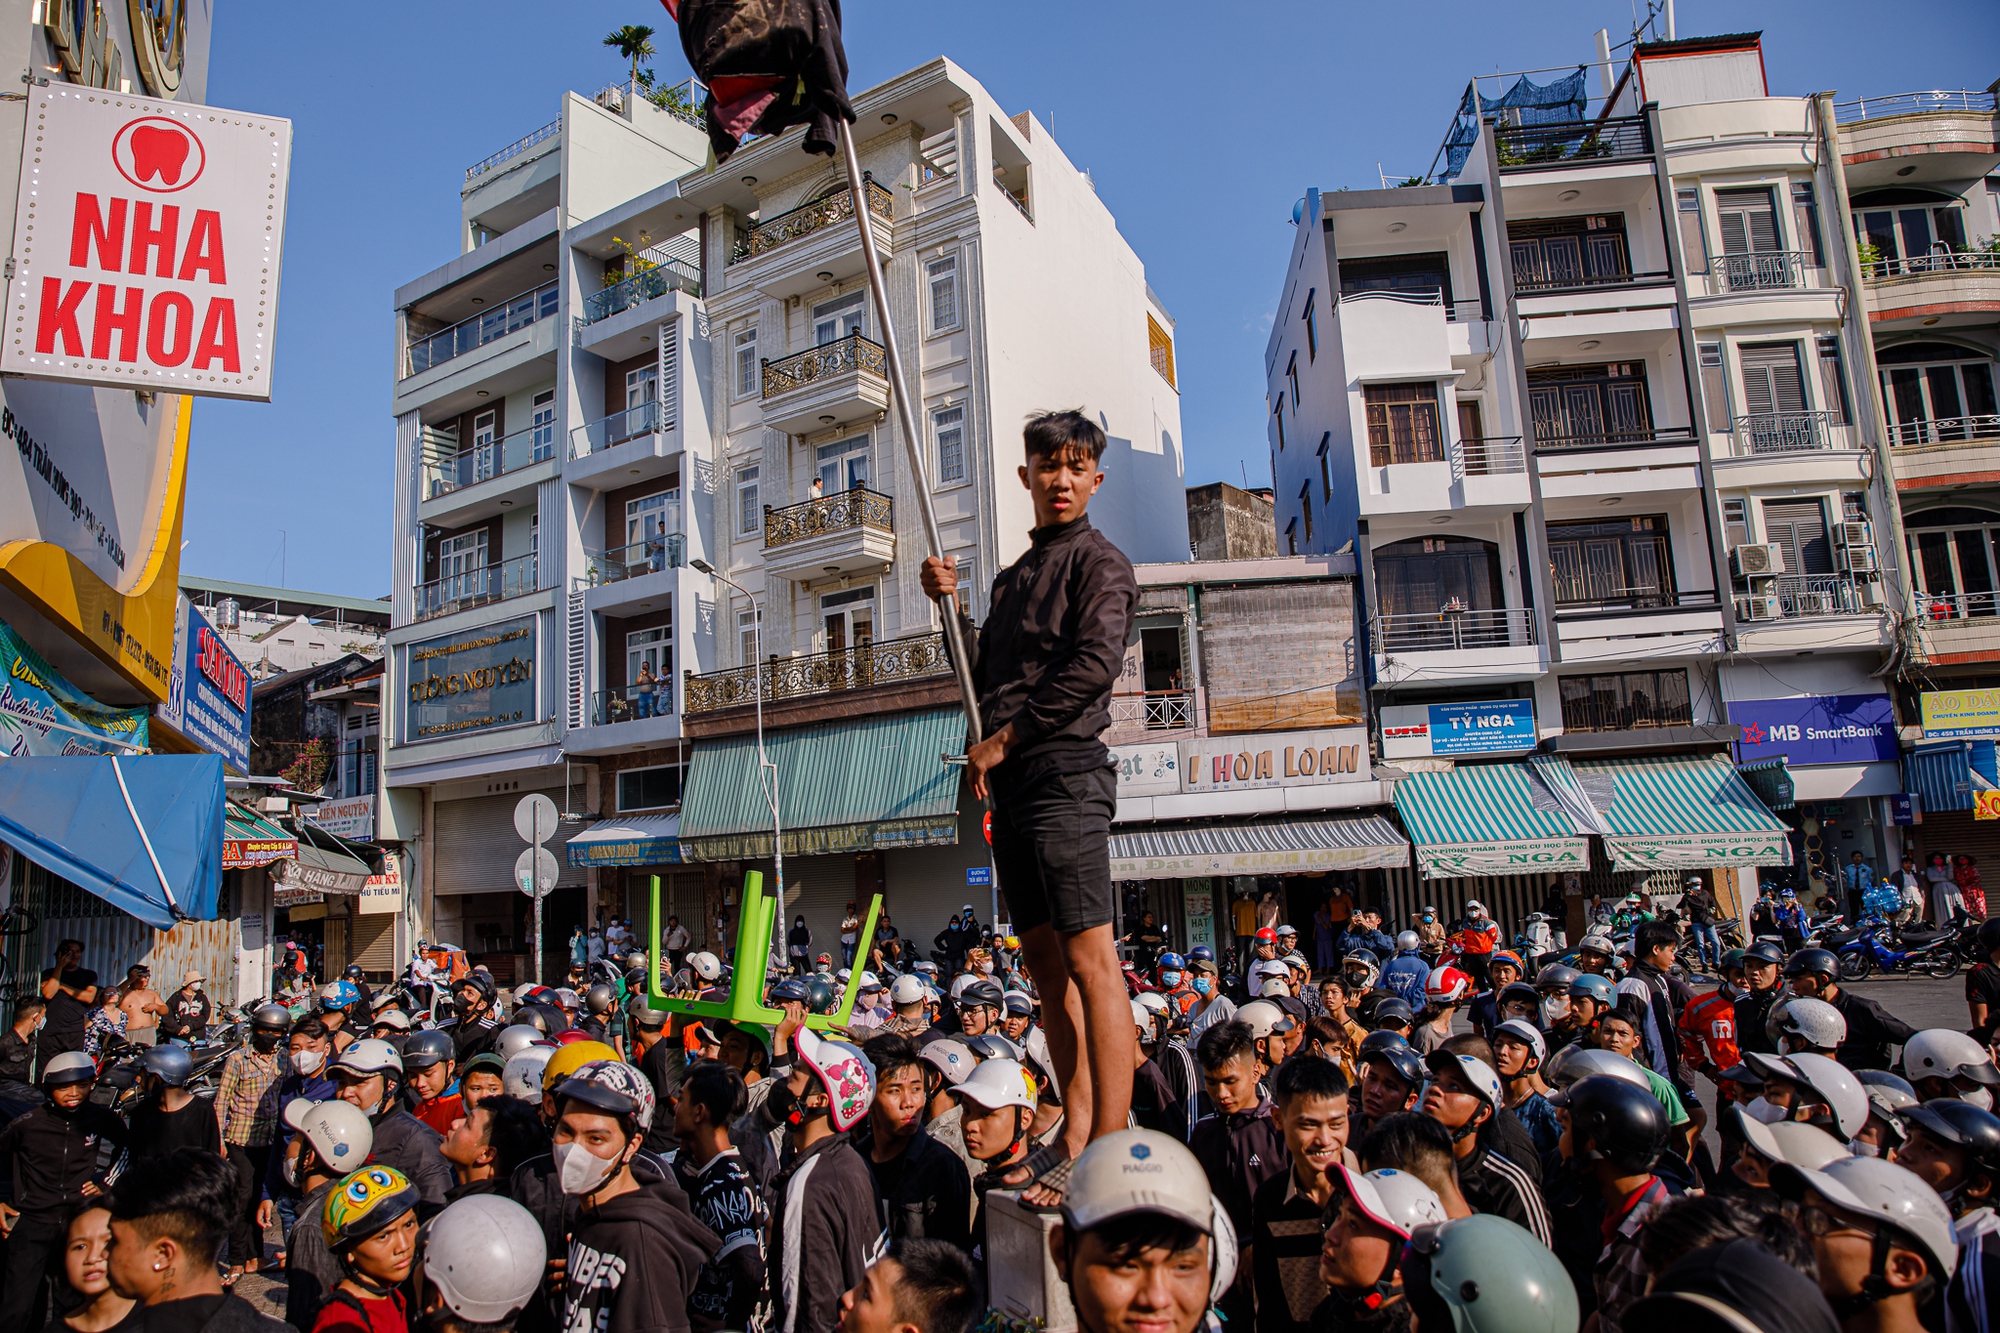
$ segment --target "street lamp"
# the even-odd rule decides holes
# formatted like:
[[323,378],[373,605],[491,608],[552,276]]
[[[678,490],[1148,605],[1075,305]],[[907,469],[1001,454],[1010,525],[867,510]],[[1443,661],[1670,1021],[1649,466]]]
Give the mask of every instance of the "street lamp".
[[753,649],[752,678],[760,784],[764,786],[773,821],[773,846],[776,901],[769,950],[781,959],[785,957],[780,945],[784,929],[783,917],[787,906],[784,891],[783,865],[780,808],[776,767],[768,758],[765,748],[762,705],[762,663],[761,630],[762,612],[753,596],[740,585],[723,575],[704,559],[696,558],[688,561],[692,568],[733,589],[751,603],[753,617]]

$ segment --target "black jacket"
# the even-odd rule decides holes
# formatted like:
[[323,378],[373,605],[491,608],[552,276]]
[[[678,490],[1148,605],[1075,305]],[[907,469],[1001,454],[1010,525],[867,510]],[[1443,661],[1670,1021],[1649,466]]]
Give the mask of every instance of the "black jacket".
[[427,1214],[443,1208],[446,1194],[455,1183],[455,1175],[440,1153],[441,1135],[405,1111],[399,1109],[382,1117],[373,1127],[373,1146],[368,1162],[392,1167],[402,1172],[418,1189],[422,1203],[429,1206]]
[[1841,1013],[1847,1024],[1847,1038],[1837,1049],[1834,1059],[1851,1070],[1887,1070],[1890,1066],[1890,1045],[1907,1043],[1915,1034],[1916,1030],[1887,1012],[1880,1003],[1843,989],[1829,1002]]
[[1677,1084],[1683,1080],[1678,1020],[1694,997],[1691,988],[1682,980],[1643,963],[1635,963],[1632,976],[1646,982],[1651,993],[1651,1007],[1660,1036],[1666,1066],[1665,1077]]
[[166,996],[165,1005],[168,1012],[160,1018],[158,1028],[161,1036],[178,1037],[189,1040],[200,1040],[205,1034],[211,1014],[211,1004],[205,993],[197,991],[192,997],[183,989]]
[[13,1205],[26,1217],[55,1220],[83,1197],[82,1187],[95,1181],[103,1189],[103,1175],[128,1140],[126,1124],[112,1111],[87,1102],[72,1111],[62,1111],[47,1103],[11,1121],[0,1132],[0,1159],[11,1172]]
[[684,1193],[668,1178],[645,1181],[639,1189],[578,1212],[568,1249],[564,1291],[566,1328],[606,1333],[690,1333],[689,1304],[700,1268],[719,1248],[719,1239],[687,1211]]
[[1107,753],[1098,738],[1110,723],[1109,698],[1120,672],[1138,593],[1131,562],[1086,517],[1032,531],[1029,549],[992,583],[989,615],[977,636],[972,671],[986,736],[1012,724],[1017,745],[995,775],[1007,787],[1031,779],[1039,756],[1058,756],[1055,772],[1077,772],[1103,765]]
[[1272,1104],[1266,1100],[1252,1110],[1229,1115],[1211,1114],[1196,1124],[1189,1145],[1207,1175],[1211,1190],[1223,1204],[1239,1237],[1250,1235],[1255,1192],[1265,1181],[1290,1169],[1290,1158],[1282,1130],[1276,1125]]
[[1737,1043],[1740,1051],[1747,1052],[1754,1051],[1775,1055],[1779,1053],[1766,1030],[1766,1021],[1772,1005],[1781,998],[1788,996],[1788,989],[1781,984],[1766,991],[1753,991],[1733,1001]]
[[841,1295],[859,1283],[881,1229],[872,1175],[867,1164],[842,1134],[826,1137],[799,1154],[773,1182],[775,1228],[778,1241],[771,1259],[773,1315],[767,1326],[768,1333],[824,1333],[839,1323]]
[[214,1311],[200,1327],[201,1333],[281,1333],[292,1326],[262,1313],[246,1299],[229,1292],[219,1298],[208,1296],[187,1298],[183,1301],[165,1302],[133,1313],[145,1317],[147,1326],[172,1328],[179,1322],[175,1307],[196,1302],[214,1303]]
[[455,1062],[461,1069],[473,1057],[491,1050],[501,1028],[500,1023],[490,1010],[473,1020],[456,1022],[449,1030],[456,1050]]
[[323,1183],[304,1195],[297,1207],[295,1224],[289,1238],[286,1267],[286,1322],[307,1330],[311,1329],[324,1296],[346,1277],[341,1261],[334,1256],[326,1244],[321,1223],[326,1198],[340,1182],[337,1178]]
[[47,1003],[45,1024],[37,1035],[37,1067],[44,1070],[52,1058],[61,1053],[83,1050],[90,1008],[66,992],[59,990]]
[[971,1178],[965,1163],[954,1151],[930,1137],[920,1126],[900,1157],[882,1165],[872,1161],[872,1137],[865,1122],[856,1128],[855,1150],[868,1166],[874,1183],[881,1228],[891,1238],[911,1237],[943,1240],[962,1250],[970,1245]]
[[1546,1246],[1552,1242],[1551,1224],[1538,1179],[1538,1170],[1534,1173],[1506,1157],[1481,1146],[1458,1164],[1460,1192],[1475,1212],[1488,1213],[1505,1218],[1528,1230]]

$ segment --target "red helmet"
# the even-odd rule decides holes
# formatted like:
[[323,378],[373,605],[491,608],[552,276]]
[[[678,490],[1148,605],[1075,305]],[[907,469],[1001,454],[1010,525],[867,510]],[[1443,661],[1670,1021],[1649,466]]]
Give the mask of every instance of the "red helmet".
[[1257,944],[1275,943],[1277,937],[1274,928],[1266,927],[1256,931],[1254,938]]
[[555,1035],[553,1039],[558,1045],[568,1045],[574,1042],[593,1040],[589,1034],[578,1028],[571,1028]]
[[1436,1003],[1452,1003],[1461,999],[1471,989],[1472,981],[1468,974],[1454,967],[1443,966],[1433,970],[1425,982],[1425,995],[1427,1000]]

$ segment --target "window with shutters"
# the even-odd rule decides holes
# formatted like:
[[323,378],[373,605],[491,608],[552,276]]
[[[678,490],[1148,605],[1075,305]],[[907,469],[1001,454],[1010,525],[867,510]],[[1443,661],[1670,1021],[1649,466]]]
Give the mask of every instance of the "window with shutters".
[[1900,445],[1932,445],[2000,434],[2000,404],[1996,404],[1996,380],[2000,380],[2000,368],[1982,351],[1940,342],[1911,342],[1879,349],[1877,355],[1892,443]]
[[1739,422],[1740,444],[1747,443],[1750,452],[1779,452],[1826,447],[1818,419],[1809,411],[1801,362],[1801,347],[1797,342],[1742,345],[1739,349],[1739,362],[1744,384],[1743,415]]
[[1795,223],[1801,251],[1805,253],[1808,262],[1815,267],[1824,267],[1825,261],[1814,184],[1809,180],[1792,182],[1791,193]]
[[1740,498],[1723,500],[1721,505],[1725,531],[1725,547],[1731,549],[1750,542],[1747,500]]
[[1765,542],[1779,545],[1784,550],[1784,567],[1786,576],[1830,575],[1835,571],[1827,528],[1824,502],[1819,499],[1763,500],[1762,511]]
[[1718,229],[1722,243],[1720,263],[1725,288],[1732,291],[1791,288],[1801,285],[1799,274],[1784,246],[1773,191],[1768,188],[1717,190]]
[[1689,273],[1706,273],[1709,267],[1707,243],[1703,226],[1700,190],[1694,186],[1676,189],[1676,206],[1683,261]]
[[1515,288],[1523,292],[1616,284],[1632,278],[1623,214],[1596,214],[1571,217],[1528,220],[1508,223],[1508,241]]
[[1839,337],[1835,335],[1823,335],[1816,338],[1815,347],[1821,382],[1821,397],[1826,406],[1827,419],[1830,425],[1846,425],[1850,418],[1850,405],[1842,363]]
[[1715,433],[1727,433],[1731,428],[1726,371],[1722,343],[1697,343],[1699,373],[1708,429]]
[[1642,516],[1608,521],[1550,522],[1546,528],[1554,599],[1558,606],[1608,608],[1654,608],[1675,605],[1676,595],[1666,516]]
[[1363,385],[1372,466],[1445,461],[1444,439],[1440,426],[1436,383]]
[[938,334],[954,331],[960,327],[957,267],[957,255],[953,253],[928,262],[926,269],[930,303],[931,333]]
[[1530,368],[1528,372],[1529,394],[1536,447],[1551,448],[1644,442],[1654,437],[1644,362],[1632,362]]
[[1685,669],[1560,677],[1559,684],[1564,731],[1574,732],[1609,732],[1693,725],[1688,674]]

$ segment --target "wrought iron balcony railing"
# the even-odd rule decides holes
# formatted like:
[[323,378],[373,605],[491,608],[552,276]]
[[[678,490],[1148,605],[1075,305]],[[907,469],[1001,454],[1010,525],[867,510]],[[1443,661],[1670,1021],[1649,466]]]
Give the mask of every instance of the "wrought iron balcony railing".
[[[500,438],[425,460],[424,498],[432,499],[554,457],[556,428],[552,421],[537,424]],[[449,440],[449,436],[441,436],[440,442]]]
[[1776,580],[1778,597],[1784,616],[1794,617],[1854,614],[1878,614],[1879,608],[1867,605],[1861,585],[1852,575],[1836,574],[1792,577],[1782,577]]
[[654,400],[641,403],[593,422],[572,428],[571,458],[579,458],[608,449],[640,437],[671,428],[674,423],[666,420],[661,402]]
[[[791,241],[828,227],[853,221],[854,207],[851,192],[844,188],[772,218],[761,220],[746,232],[742,245],[731,255],[731,264],[743,262]],[[886,222],[893,221],[893,197],[889,190],[873,182],[871,173],[864,173],[863,191],[868,212]]]
[[676,290],[698,299],[704,294],[700,275],[693,267],[674,260],[657,264],[584,298],[578,325],[586,326]]
[[1589,275],[1580,273],[1558,274],[1517,267],[1514,272],[1514,286],[1519,295],[1538,295],[1557,291],[1601,289],[1671,281],[1673,275],[1668,271],[1646,272],[1623,272]]
[[885,352],[881,345],[855,333],[778,360],[762,360],[761,398],[766,400],[803,388],[822,379],[849,371],[867,372],[885,380],[887,375]]
[[1812,253],[1804,251],[1765,251],[1714,256],[1711,261],[1714,279],[1720,290],[1730,292],[1799,289],[1807,287],[1806,272],[1812,265]]
[[1536,643],[1536,620],[1532,612],[1522,608],[1470,609],[1442,608],[1435,612],[1375,616],[1371,622],[1374,651],[1379,654],[1473,650],[1513,646],[1528,646]]
[[551,282],[441,330],[412,338],[404,377],[415,375],[536,322],[554,317],[559,304],[559,285]]
[[1993,618],[2000,615],[2000,592],[1945,593],[1919,591],[1914,594],[1920,618],[1932,622],[1944,622],[1953,620]]
[[1840,413],[1824,410],[1747,415],[1735,418],[1734,429],[1738,455],[1812,451],[1833,448],[1828,428],[1846,426]]
[[1941,249],[1933,253],[1902,258],[1878,258],[1863,265],[1864,277],[1869,280],[1919,276],[1960,271],[2000,271],[2000,252],[1986,250],[1976,251],[1950,251]]
[[417,585],[413,605],[413,621],[422,621],[534,592],[538,585],[537,556],[531,553],[498,564],[482,566]]
[[952,672],[941,632],[877,642],[865,642],[854,648],[791,658],[773,658],[762,665],[701,674],[685,673],[683,705],[688,715],[751,704],[761,694],[765,702],[825,694],[901,681],[948,675]]
[[893,535],[893,502],[889,496],[857,486],[846,492],[780,508],[765,507],[765,547],[769,549],[838,532],[870,528]]
[[1589,434],[1575,434],[1538,431],[1534,443],[1536,453],[1570,450],[1585,450],[1654,445],[1684,444],[1694,442],[1694,434],[1689,427],[1644,427]]
[[1653,148],[1644,118],[1632,117],[1541,125],[1496,125],[1494,134],[1501,171],[1524,171],[1597,164],[1625,159],[1650,157]]
[[679,532],[667,532],[631,544],[602,551],[585,551],[585,579],[588,586],[599,586],[683,566],[685,562],[685,535]]
[[2000,415],[1987,414],[1935,420],[1918,420],[1898,423],[1890,426],[1891,444],[1899,446],[1921,446],[1956,443],[2000,435]]

